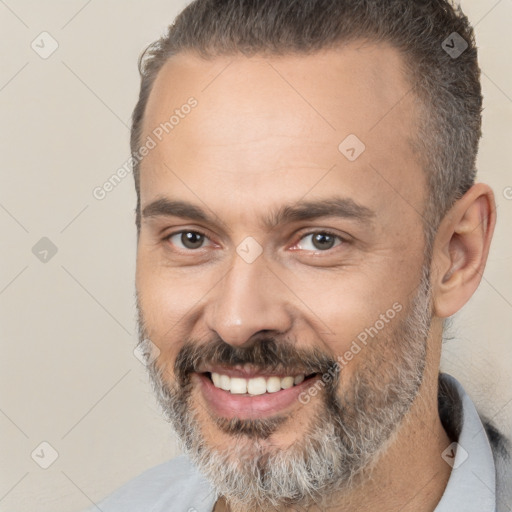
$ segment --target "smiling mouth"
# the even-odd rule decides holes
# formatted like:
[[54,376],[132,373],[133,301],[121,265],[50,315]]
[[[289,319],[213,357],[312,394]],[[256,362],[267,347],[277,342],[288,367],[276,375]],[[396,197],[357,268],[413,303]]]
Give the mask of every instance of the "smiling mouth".
[[269,373],[257,368],[245,369],[238,367],[219,367],[210,369],[194,374],[193,379],[198,383],[208,411],[216,418],[247,420],[254,419],[264,419],[290,412],[290,408],[300,405],[300,395],[305,392],[321,374],[317,373],[307,374],[300,370],[285,370]]
[[233,395],[238,395],[255,396],[276,393],[283,390],[286,390],[299,385],[305,381],[314,378],[317,374],[315,373],[307,375],[303,373],[294,375],[288,375],[283,377],[274,375],[270,376],[258,376],[250,378],[237,377],[215,372],[207,372],[203,374],[209,378],[215,388],[228,392]]

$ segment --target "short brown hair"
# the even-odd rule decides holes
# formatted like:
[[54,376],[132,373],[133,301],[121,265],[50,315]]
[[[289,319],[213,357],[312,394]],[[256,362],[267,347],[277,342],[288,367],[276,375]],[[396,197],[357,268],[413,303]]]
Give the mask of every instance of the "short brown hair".
[[[139,64],[141,79],[140,97],[133,113],[131,139],[132,154],[137,151],[140,140],[145,107],[156,76],[169,57],[183,51],[194,51],[206,59],[221,55],[244,54],[275,54],[310,53],[360,39],[388,43],[399,50],[404,59],[409,81],[420,104],[420,121],[415,141],[428,182],[429,198],[424,216],[427,240],[430,245],[439,223],[447,211],[475,182],[475,164],[481,132],[482,99],[479,68],[473,30],[462,10],[445,0],[195,0],[180,13],[163,37],[150,45],[142,55]],[[140,227],[140,171],[138,161],[133,168],[137,195],[137,226]]]

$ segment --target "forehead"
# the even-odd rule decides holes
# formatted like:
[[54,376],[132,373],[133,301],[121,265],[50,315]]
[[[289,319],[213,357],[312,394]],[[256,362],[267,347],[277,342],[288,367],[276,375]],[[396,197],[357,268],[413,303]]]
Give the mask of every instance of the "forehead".
[[[212,191],[226,199],[236,194],[243,203],[257,195],[269,202],[291,199],[312,189],[322,175],[324,187],[340,187],[350,198],[362,193],[370,202],[384,202],[382,186],[385,181],[396,194],[402,190],[414,202],[419,202],[423,193],[424,180],[413,144],[418,122],[415,96],[404,72],[402,56],[391,47],[360,42],[309,55],[257,56],[231,55],[205,59],[190,53],[180,54],[169,59],[157,76],[147,104],[143,125],[143,141],[149,136],[157,143],[141,164],[141,195],[142,203],[174,191],[189,195],[191,186],[196,195],[212,196]],[[362,155],[352,162],[353,150]],[[193,97],[194,108],[184,107]]]

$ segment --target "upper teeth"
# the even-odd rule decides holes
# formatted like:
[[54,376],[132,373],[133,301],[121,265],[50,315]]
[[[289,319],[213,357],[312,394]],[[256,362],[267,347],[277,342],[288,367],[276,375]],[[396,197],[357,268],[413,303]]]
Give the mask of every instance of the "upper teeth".
[[304,381],[305,377],[304,374],[293,376],[288,376],[281,378],[276,376],[266,377],[257,377],[249,379],[234,377],[230,377],[227,375],[212,372],[211,375],[214,386],[234,394],[241,394],[260,395],[266,393],[273,393],[283,389],[287,389]]

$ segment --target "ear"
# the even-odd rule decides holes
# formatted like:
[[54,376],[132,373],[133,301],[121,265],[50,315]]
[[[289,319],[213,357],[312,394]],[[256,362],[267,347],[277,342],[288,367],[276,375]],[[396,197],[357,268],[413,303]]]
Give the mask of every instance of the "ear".
[[496,207],[494,194],[489,186],[480,183],[475,185],[460,199],[453,206],[441,222],[437,234],[434,244],[432,266],[432,283],[434,303],[434,314],[441,318],[446,318],[456,313],[471,297],[480,283],[487,259],[496,221]]

